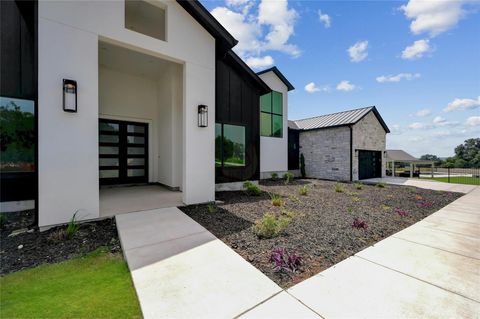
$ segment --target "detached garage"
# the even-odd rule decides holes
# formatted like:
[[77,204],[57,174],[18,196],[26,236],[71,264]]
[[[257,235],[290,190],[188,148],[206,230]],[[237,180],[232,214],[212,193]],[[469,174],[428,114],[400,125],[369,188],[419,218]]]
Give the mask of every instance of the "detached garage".
[[[375,106],[357,109],[293,121],[289,121],[290,136],[298,135],[300,148],[299,153],[304,155],[306,175],[310,177],[333,180],[352,181],[385,176],[385,162],[386,134],[390,132]],[[294,162],[297,157],[290,154],[289,158],[294,158],[289,165],[296,166]],[[290,153],[296,150],[288,148]]]

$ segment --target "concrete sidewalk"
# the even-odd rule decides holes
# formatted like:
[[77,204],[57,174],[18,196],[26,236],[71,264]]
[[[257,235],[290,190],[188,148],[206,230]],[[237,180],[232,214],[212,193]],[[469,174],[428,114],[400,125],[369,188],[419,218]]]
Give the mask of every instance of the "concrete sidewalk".
[[466,194],[479,187],[474,185],[459,184],[439,182],[430,180],[410,178],[396,177],[386,177],[384,178],[375,178],[363,180],[361,182],[374,184],[381,183],[404,186],[412,186],[421,188],[428,189],[443,191],[448,191],[462,193]]
[[143,313],[145,318],[366,318],[479,318],[480,309],[480,186],[469,193],[420,222],[399,232],[285,291],[200,225],[176,208],[161,209],[127,214],[117,216],[117,227]]
[[364,250],[311,278],[289,289],[288,293],[325,318],[350,318],[354,317],[375,318],[478,318],[480,314],[480,188],[476,186],[474,190],[420,222]]

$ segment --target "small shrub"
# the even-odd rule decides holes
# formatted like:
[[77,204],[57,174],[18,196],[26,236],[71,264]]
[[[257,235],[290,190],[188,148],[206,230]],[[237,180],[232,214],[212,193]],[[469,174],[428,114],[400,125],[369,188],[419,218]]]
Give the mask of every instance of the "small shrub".
[[359,182],[356,182],[354,185],[357,190],[362,190],[363,188],[363,183]]
[[348,207],[347,210],[348,213],[352,214],[353,212],[353,208],[352,207]]
[[278,207],[283,205],[283,200],[281,196],[277,194],[271,194],[271,202],[273,206],[277,206]]
[[283,177],[285,181],[285,184],[289,184],[294,178],[294,175],[292,173],[288,172],[284,174]]
[[271,179],[276,180],[278,177],[278,173],[272,173],[271,175]]
[[353,229],[354,228],[361,229],[366,229],[368,228],[368,224],[364,221],[361,220],[357,218],[355,218],[352,224]]
[[358,196],[360,194],[357,192],[344,192],[348,195],[354,197]]
[[290,211],[286,209],[282,209],[281,212],[282,215],[288,217],[290,219],[292,219],[298,216],[299,214],[295,213],[297,212]]
[[246,192],[248,195],[255,196],[259,196],[262,192],[258,186],[259,185],[257,185],[250,181],[245,181],[243,185],[246,190]]
[[78,211],[74,213],[70,221],[67,226],[66,231],[65,229],[67,239],[71,239],[78,231],[80,227],[76,220],[76,216],[78,212]]
[[53,243],[58,243],[66,240],[67,238],[67,234],[65,229],[63,228],[53,231],[47,238],[47,241]]
[[418,204],[420,205],[418,206],[426,208],[429,207],[433,206],[433,203],[427,202],[422,202]]
[[208,212],[211,214],[217,213],[218,209],[217,205],[213,202],[207,205]]
[[300,170],[302,178],[305,178],[306,176],[305,163],[305,159],[303,153],[301,153],[300,158]]
[[422,200],[423,198],[421,195],[417,194],[415,196],[416,201],[417,200]]
[[308,185],[303,185],[305,186],[301,186],[299,189],[299,194],[303,196],[307,196],[309,191],[309,189]]
[[262,218],[255,221],[254,231],[259,238],[270,238],[274,237],[278,235],[287,227],[290,222],[290,219],[285,217],[277,218],[273,213],[267,212]]
[[385,211],[388,211],[392,208],[389,206],[384,204],[380,207]]
[[292,194],[293,195],[289,195],[288,197],[290,201],[291,200],[293,202],[299,202],[300,200],[298,197]]
[[338,182],[335,185],[335,191],[339,193],[345,192],[344,191],[343,186]]
[[277,272],[282,271],[282,270],[295,273],[298,270],[302,263],[302,258],[294,253],[290,255],[285,248],[277,247],[272,252],[270,258],[270,262],[274,263],[274,271]]
[[376,187],[381,188],[386,188],[386,184],[382,182],[381,183],[377,183],[376,186]]
[[352,196],[352,198],[351,198],[353,202],[360,202],[361,200],[361,198],[357,196]]
[[5,227],[7,220],[6,222],[6,217],[4,213],[0,213],[0,229],[2,229]]
[[409,214],[408,212],[397,207],[395,209],[395,214],[396,212],[399,216],[404,217],[408,216]]

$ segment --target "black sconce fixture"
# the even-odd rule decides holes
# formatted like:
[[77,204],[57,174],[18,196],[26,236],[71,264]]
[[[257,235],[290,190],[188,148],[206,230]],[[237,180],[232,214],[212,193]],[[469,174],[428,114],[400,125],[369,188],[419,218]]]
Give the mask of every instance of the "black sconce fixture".
[[65,79],[63,79],[63,110],[66,112],[77,112],[77,82],[73,80]]
[[204,105],[198,105],[198,127],[207,127],[208,125],[208,106]]

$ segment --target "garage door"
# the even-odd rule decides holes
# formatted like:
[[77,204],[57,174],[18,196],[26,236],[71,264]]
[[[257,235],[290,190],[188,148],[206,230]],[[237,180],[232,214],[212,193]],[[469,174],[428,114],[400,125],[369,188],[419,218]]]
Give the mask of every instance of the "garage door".
[[360,150],[358,155],[359,161],[359,178],[360,180],[364,179],[381,177],[381,151],[376,151]]

